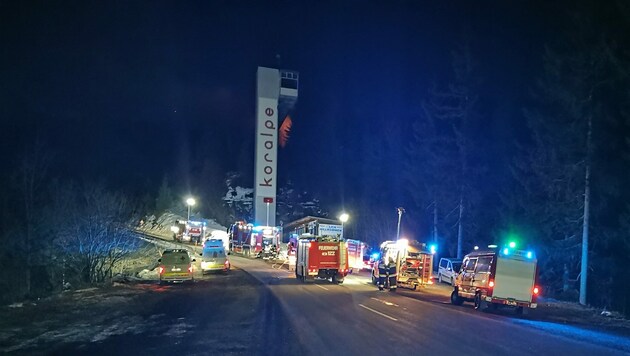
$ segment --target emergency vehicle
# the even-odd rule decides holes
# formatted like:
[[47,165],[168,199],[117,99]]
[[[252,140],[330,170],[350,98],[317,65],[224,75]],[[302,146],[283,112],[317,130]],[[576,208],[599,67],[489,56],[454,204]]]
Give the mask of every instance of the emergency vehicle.
[[203,243],[201,257],[201,261],[200,265],[202,274],[207,272],[218,271],[228,272],[230,269],[230,263],[228,259],[223,239],[208,239]]
[[228,232],[230,243],[230,247],[232,252],[240,254],[244,256],[267,259],[275,259],[279,253],[280,233],[278,227],[260,226],[255,226],[241,222],[237,222],[231,226]]
[[405,239],[401,239],[397,241],[386,241],[381,244],[380,255],[380,259],[374,262],[372,270],[372,280],[374,284],[377,284],[379,277],[379,264],[384,263],[388,263],[390,259],[394,261],[396,268],[396,286],[389,286],[394,289],[397,286],[416,290],[418,286],[424,286],[433,284],[432,275],[433,256],[434,252],[427,248],[425,243],[411,242]]
[[230,246],[229,240],[229,236],[227,232],[220,230],[214,230],[212,231],[211,231],[210,235],[204,239],[204,243],[208,240],[214,239],[215,240],[222,240],[224,249],[229,252],[229,244]]
[[299,237],[297,244],[297,250],[295,276],[303,282],[317,278],[328,279],[330,278],[333,283],[339,284],[343,283],[344,279],[347,275],[349,270],[348,261],[348,253],[345,241],[337,236],[317,236],[305,234]]
[[173,233],[173,240],[181,242],[183,241],[183,237],[186,231],[186,224],[184,221],[176,220],[175,225],[171,226],[171,230]]
[[206,230],[206,223],[201,221],[193,221],[189,220],[186,225],[186,229],[184,234],[182,240],[193,243],[201,243]]
[[515,307],[517,313],[522,314],[525,308],[537,308],[537,300],[540,290],[537,284],[537,258],[533,251],[518,250],[508,247],[500,249],[491,249],[484,251],[475,251],[465,256],[461,269],[455,280],[454,289],[451,295],[451,304],[460,305],[465,301],[473,302],[475,309],[485,309],[489,306],[495,308],[500,305]]
[[253,226],[252,224],[248,224],[244,221],[237,221],[229,227],[227,233],[228,233],[229,247],[230,251],[238,253],[243,254],[243,245],[250,241],[251,241],[251,234]]
[[364,259],[364,253],[366,249],[366,244],[358,240],[347,239],[349,240],[346,240],[348,252],[348,262],[350,267],[352,271],[356,271],[358,272],[363,268],[365,268]]

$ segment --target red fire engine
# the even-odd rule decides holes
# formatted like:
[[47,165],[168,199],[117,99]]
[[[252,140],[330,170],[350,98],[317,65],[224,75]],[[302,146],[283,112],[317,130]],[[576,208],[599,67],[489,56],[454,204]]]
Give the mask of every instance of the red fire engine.
[[349,240],[346,240],[348,252],[348,263],[350,267],[353,271],[358,272],[365,267],[364,261],[363,257],[366,249],[366,244],[358,240],[347,239]]
[[296,277],[304,282],[317,278],[330,279],[334,283],[341,284],[348,273],[349,268],[348,263],[348,252],[346,244],[343,240],[338,237],[324,236],[316,236],[303,234],[298,241],[296,269],[295,272]]
[[235,253],[241,254],[245,256],[267,259],[276,257],[278,253],[280,237],[279,229],[275,227],[259,226],[254,226],[251,224],[247,224],[243,221],[239,221],[232,225],[228,231],[230,243],[230,250]]

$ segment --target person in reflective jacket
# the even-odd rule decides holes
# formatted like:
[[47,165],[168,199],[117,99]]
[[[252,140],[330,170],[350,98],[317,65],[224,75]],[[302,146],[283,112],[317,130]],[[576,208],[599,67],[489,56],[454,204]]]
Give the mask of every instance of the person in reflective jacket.
[[397,271],[395,261],[390,257],[386,263],[385,258],[382,259],[378,266],[379,272],[379,277],[378,282],[379,290],[383,290],[386,283],[390,290],[397,288]]

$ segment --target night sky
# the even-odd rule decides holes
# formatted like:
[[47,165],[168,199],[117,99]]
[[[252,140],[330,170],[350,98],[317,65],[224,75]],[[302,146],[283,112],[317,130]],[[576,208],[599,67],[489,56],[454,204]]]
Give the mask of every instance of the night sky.
[[[522,111],[541,61],[541,51],[553,33],[562,28],[561,6],[525,1],[481,5],[477,2],[383,2],[379,5],[362,1],[330,2],[244,2],[222,1],[177,2],[59,2],[1,1],[0,6],[0,164],[5,167],[15,164],[20,152],[36,138],[44,142],[56,158],[53,174],[66,178],[104,181],[118,188],[142,194],[150,186],[153,193],[166,173],[185,191],[186,175],[194,174],[201,160],[211,159],[220,175],[231,169],[252,175],[253,159],[256,66],[280,67],[300,71],[299,101],[288,146],[280,151],[279,178],[316,193],[332,205],[371,193],[352,183],[369,172],[390,183],[392,208],[405,199],[394,172],[374,167],[361,153],[386,126],[398,136],[393,155],[403,155],[412,122],[419,117],[420,104],[432,84],[439,84],[451,76],[451,51],[463,42],[469,43],[480,77],[480,112],[488,121],[479,131],[494,130],[494,150],[504,150],[503,143],[512,140],[523,124]],[[321,185],[323,175],[329,184]]]

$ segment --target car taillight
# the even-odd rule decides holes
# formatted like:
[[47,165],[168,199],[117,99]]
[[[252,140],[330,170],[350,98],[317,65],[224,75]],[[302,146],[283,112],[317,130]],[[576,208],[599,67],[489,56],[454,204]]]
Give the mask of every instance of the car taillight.
[[538,287],[534,287],[533,292],[534,295],[538,295],[539,291],[539,288]]
[[191,265],[189,265],[188,270],[189,273],[192,273],[193,271],[193,266]]
[[492,280],[490,280],[488,286],[491,288],[493,288],[495,285],[494,281]]
[[158,269],[158,273],[161,274],[164,272],[164,267],[160,266]]
[[229,266],[229,262],[227,259],[224,264],[227,268]]

